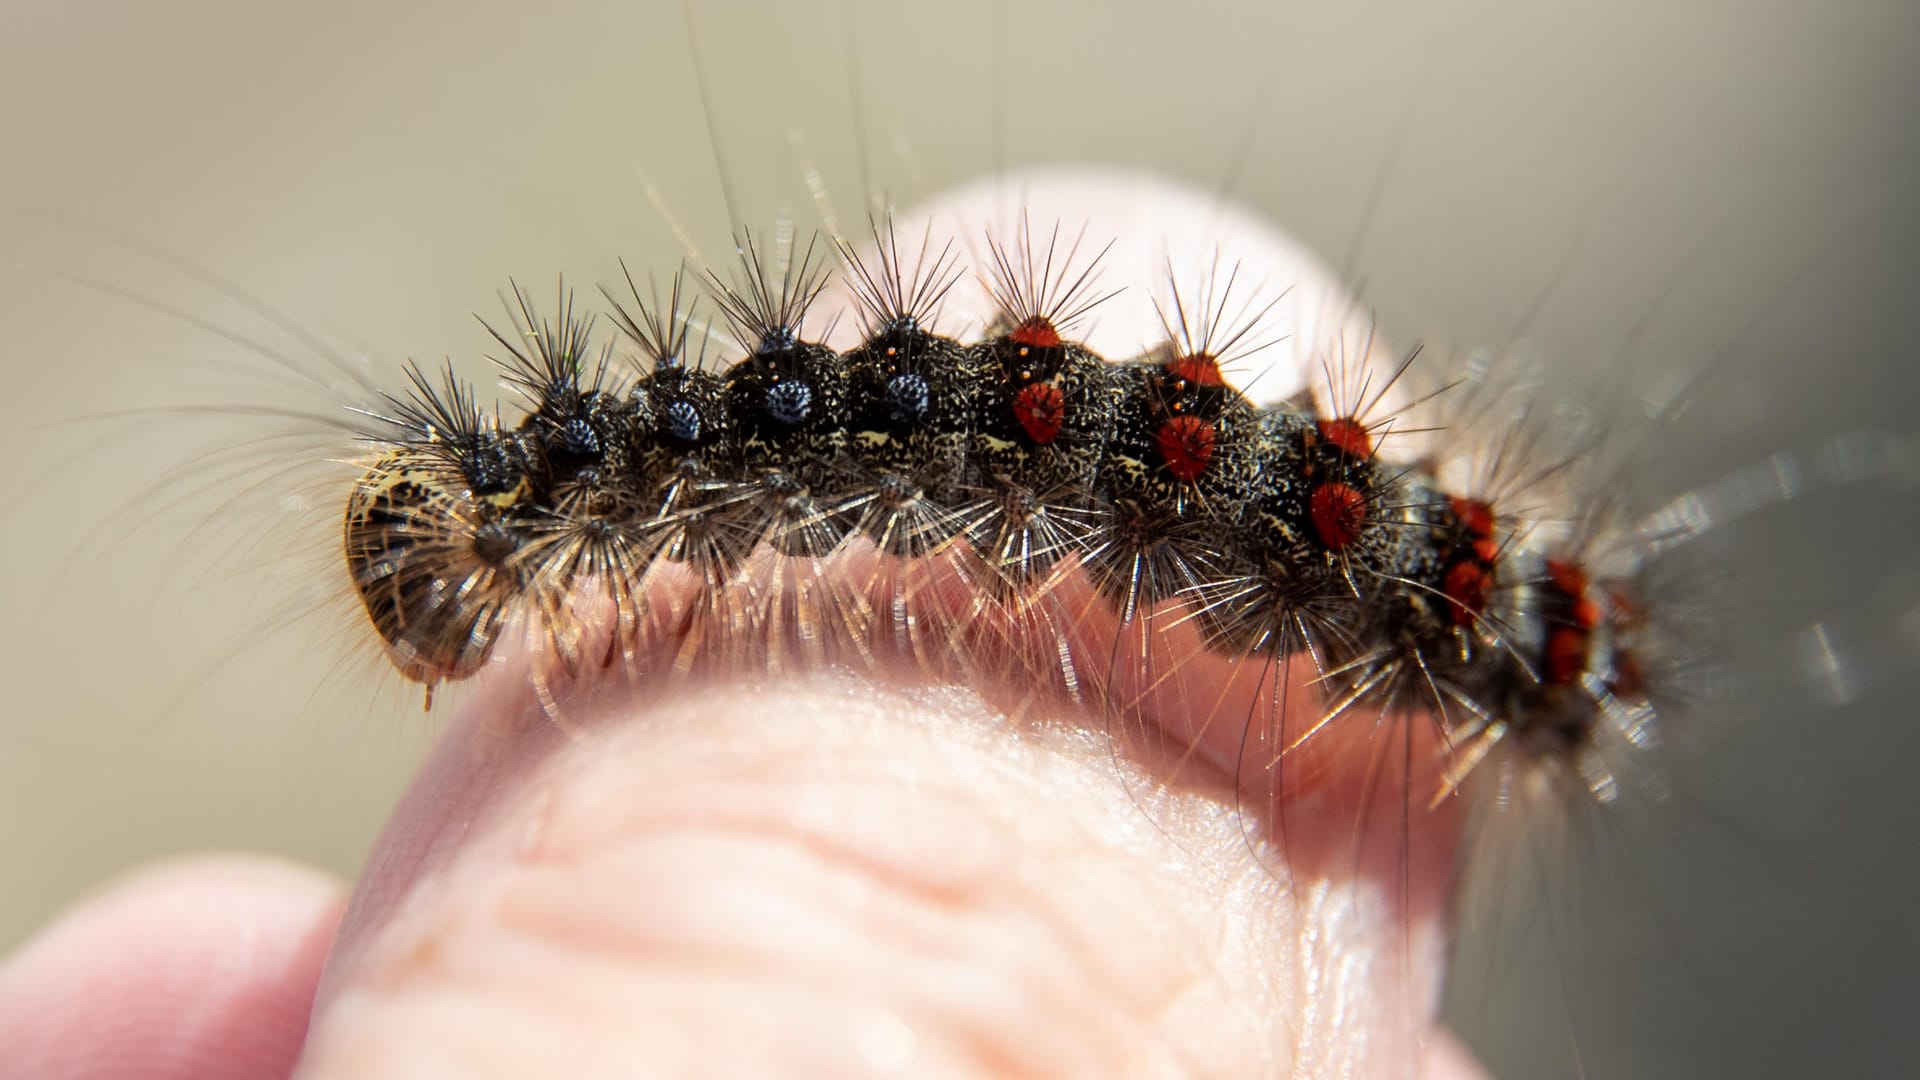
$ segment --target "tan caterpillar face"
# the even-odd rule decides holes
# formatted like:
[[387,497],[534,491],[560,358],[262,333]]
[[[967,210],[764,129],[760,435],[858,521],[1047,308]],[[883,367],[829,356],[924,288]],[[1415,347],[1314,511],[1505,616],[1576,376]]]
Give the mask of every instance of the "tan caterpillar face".
[[406,678],[429,685],[469,677],[485,663],[519,587],[513,559],[522,537],[505,519],[496,500],[474,500],[463,491],[449,490],[443,469],[431,468],[414,449],[393,449],[375,460],[352,488],[344,519],[344,549],[353,585],[392,662]]

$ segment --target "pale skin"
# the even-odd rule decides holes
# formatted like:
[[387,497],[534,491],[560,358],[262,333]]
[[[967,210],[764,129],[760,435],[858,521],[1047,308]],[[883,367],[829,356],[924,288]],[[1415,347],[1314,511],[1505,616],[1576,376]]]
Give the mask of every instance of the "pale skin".
[[[196,857],[136,872],[63,915],[0,968],[0,1060],[18,1075],[51,1078],[809,1076],[823,1077],[1481,1075],[1432,1021],[1451,868],[1449,841],[1401,827],[1376,860],[1351,844],[1354,789],[1339,767],[1282,815],[1291,842],[1259,852],[1229,768],[1183,760],[1181,791],[1142,810],[1164,761],[1121,759],[1088,709],[1042,706],[1010,721],[996,696],[865,673],[714,680],[666,694],[651,688],[571,691],[562,726],[534,701],[508,659],[459,709],[352,890],[315,871],[255,856]],[[1093,176],[1043,179],[1004,197],[1050,223],[1063,197],[1098,237],[1142,232],[1134,207],[1180,207],[1185,196]],[[1292,283],[1310,310],[1335,286],[1295,252],[1251,245],[1248,278]],[[1152,222],[1179,266],[1209,260],[1221,220],[1204,204],[1205,221]],[[1162,250],[1116,251],[1118,284],[1163,281]],[[997,213],[974,192],[929,210],[981,224]],[[1096,330],[1137,344],[1091,343],[1120,357],[1151,338],[1116,315]],[[1303,346],[1263,351],[1260,365],[1299,365]],[[1373,791],[1397,828],[1405,799]],[[949,312],[964,327],[972,300],[957,294]],[[1218,726],[1185,717],[1204,744]],[[1440,854],[1405,856],[1423,841]]]

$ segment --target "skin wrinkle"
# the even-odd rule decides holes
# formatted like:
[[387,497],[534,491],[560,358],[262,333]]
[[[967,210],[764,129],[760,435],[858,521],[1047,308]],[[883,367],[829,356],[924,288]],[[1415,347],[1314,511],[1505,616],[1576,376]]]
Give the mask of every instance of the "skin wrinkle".
[[[890,859],[914,856],[911,851],[898,848],[873,858],[862,853],[859,841],[849,843],[844,822],[824,821],[810,822],[784,811],[780,777],[754,777],[756,785],[774,785],[764,791],[766,806],[748,809],[736,817],[728,813],[738,798],[750,798],[757,790],[746,784],[736,793],[714,786],[725,781],[704,778],[700,786],[706,797],[694,815],[709,829],[722,824],[747,833],[789,837],[827,860],[844,862],[910,894],[955,910],[977,902],[981,883],[975,875],[966,880],[932,881],[928,876],[954,877],[942,861],[920,857],[911,868],[892,866]],[[925,812],[940,804],[953,807],[955,821],[987,816],[996,828],[1015,829],[1021,824],[997,813],[974,792],[935,779],[915,784],[916,812]],[[1059,837],[1037,857],[1040,862],[1074,858],[1094,839],[1083,829],[1075,829],[1072,835]],[[1047,902],[1047,889],[1028,887],[1021,900],[1049,914],[1065,928],[1073,918]],[[669,815],[664,824],[672,824],[672,805],[655,805],[650,801],[614,808],[638,816]],[[1081,966],[1090,966],[1099,950],[1089,947],[1080,953]],[[601,841],[589,837],[572,846],[590,848]],[[877,783],[882,777],[853,776]],[[849,786],[843,779],[835,784],[844,791]],[[1026,887],[1028,875],[1021,875],[1020,883]],[[1109,985],[1127,986],[1124,980]]]
[[[527,1066],[499,1069],[494,1050],[467,1062],[487,1065],[486,1075],[557,1075],[588,1077],[611,1075],[864,1075],[862,1031],[897,1018],[892,1010],[829,993],[814,985],[791,986],[733,972],[675,969],[614,975],[589,966],[572,965],[558,977],[536,976],[536,986],[572,992],[567,996],[526,994],[523,986],[451,987],[447,995],[409,1001],[403,1011],[382,999],[345,1003],[375,1023],[405,1026],[405,1037],[377,1041],[368,1048],[344,1047],[335,1064],[344,1076],[387,1075],[387,1061],[413,1059],[420,1067],[391,1069],[393,1075],[475,1075],[474,1069],[459,1067],[474,1033],[503,1020],[518,1024],[523,1010],[560,1031],[539,1040],[572,1064],[558,1067],[551,1056],[534,1057]],[[915,1052],[908,1062],[871,1075],[1041,1076],[1100,1075],[1096,1070],[1034,1063],[1031,1056],[974,1046],[924,1024],[912,1031]],[[683,1032],[687,1015],[716,1015],[720,1007],[748,1022],[715,1030],[713,1042],[690,1045]],[[603,1010],[609,1000],[627,1001],[633,1007],[616,1015]],[[601,1051],[610,1031],[619,1033],[614,1046]],[[497,1053],[512,1055],[516,1047],[504,1046]]]
[[[755,911],[760,897],[723,878],[702,885],[716,892],[710,906],[681,914],[697,922],[722,915],[731,916],[721,921],[756,926],[757,920],[745,916],[760,915],[767,925],[755,934],[757,938],[778,931],[778,936],[765,940],[734,941],[723,928],[712,941],[701,940],[696,928],[671,925],[672,933],[649,932],[641,939],[614,943],[641,954],[676,949],[696,953],[737,947],[747,957],[777,951],[796,941],[815,949],[823,940],[834,947],[817,949],[839,962],[860,960],[867,943],[861,935],[833,936],[841,927],[827,925],[812,916],[833,913],[838,905],[870,916],[859,929],[885,942],[878,953],[928,954],[937,941],[932,935],[919,935],[913,944],[901,939],[901,922],[912,918],[911,906],[903,912],[895,907],[903,898],[910,906],[914,898],[889,889],[885,897],[870,898],[856,895],[872,883],[866,877],[842,874],[844,890],[830,887],[817,894],[806,876],[794,876],[795,886],[784,891],[775,910]],[[739,838],[732,843],[692,835],[676,838],[676,845],[706,854],[700,843],[713,843],[716,856],[744,860],[753,857],[752,848],[774,838]],[[793,934],[774,922],[786,905],[791,905],[802,920],[813,918],[805,934]],[[795,859],[774,859],[774,870],[824,870],[831,874],[835,868],[813,864],[810,851]],[[972,933],[964,922],[948,934],[948,953],[967,953]],[[1046,972],[1072,972],[1071,965],[1060,965],[1058,956],[1047,952],[1035,970]],[[1016,931],[1006,933],[1045,949],[1050,939]],[[1036,954],[1023,951],[1015,956],[1024,965]],[[941,912],[935,919],[952,919],[963,912]],[[847,963],[848,968],[863,969],[865,963]],[[983,935],[984,943],[994,943],[994,935]],[[1001,917],[989,910],[988,918]]]
[[[700,795],[699,801],[684,805],[677,816],[705,822],[716,811],[730,830],[766,842],[799,838],[811,853],[826,849],[836,855],[827,865],[853,869],[864,880],[915,899],[926,896],[947,907],[960,903],[976,909],[984,907],[983,897],[998,901],[996,907],[1042,918],[1044,926],[1039,936],[1009,933],[1006,927],[973,935],[986,945],[999,945],[1016,939],[1039,943],[1066,942],[1072,952],[1034,963],[1031,950],[1016,950],[1010,957],[1021,960],[1025,975],[1015,976],[1015,984],[1058,984],[1063,973],[1088,972],[1085,977],[1051,992],[1047,999],[1058,1002],[1095,1001],[1112,1004],[1111,991],[1102,988],[1120,986],[1133,992],[1127,996],[1137,1001],[1147,993],[1137,969],[1123,974],[1091,971],[1087,958],[1116,950],[1084,939],[1073,917],[1052,894],[1059,878],[1073,874],[1066,864],[1073,859],[1098,867],[1106,859],[1087,855],[1088,844],[1095,841],[1072,813],[1045,824],[1052,835],[1045,847],[1036,847],[1031,837],[1009,845],[1013,850],[1034,852],[1031,866],[1011,868],[1011,883],[999,877],[974,881],[965,894],[939,882],[929,894],[916,873],[901,874],[884,862],[858,856],[850,861],[838,857],[848,846],[835,834],[797,831],[774,816],[751,826],[733,817],[743,811],[723,787],[716,792],[705,777],[681,781]],[[533,851],[520,853],[520,863],[504,873],[557,864],[583,850],[605,859],[608,845],[607,831],[619,835],[621,844],[632,844],[661,824],[654,818],[662,806],[674,806],[671,792],[612,807],[619,815],[612,819],[597,811],[605,808],[595,791],[562,793],[548,808],[549,826]],[[1101,1037],[1085,1041],[1091,1047],[1122,1042],[1128,1030],[1152,1030],[1150,1009],[1123,1023],[1109,1020]],[[1032,829],[1042,827],[991,811],[953,814],[956,820],[997,830]],[[1171,984],[1154,988],[1148,1000],[1170,998],[1198,976],[1189,963],[1177,967],[1181,979]],[[955,803],[983,806],[978,784],[973,790],[948,784],[943,794]],[[1175,922],[1178,906],[1133,916],[1135,922]],[[1190,940],[1163,950],[1171,960],[1202,950],[1200,941]],[[1012,1010],[1008,1015],[1060,1016],[1062,1009],[1038,1004],[1029,1008]],[[942,784],[915,784],[916,811]],[[721,875],[738,861],[722,848],[713,860]],[[778,813],[777,795],[758,810],[746,809],[745,815]],[[619,947],[619,939],[608,940],[602,931],[588,930],[588,939]],[[630,729],[613,734],[616,743],[640,737]],[[887,923],[866,922],[869,931],[886,929]],[[1237,834],[1222,830],[1222,837],[1237,845]],[[620,753],[617,749],[595,747],[595,753]],[[935,982],[953,983],[953,974],[948,973]],[[1005,772],[1003,764],[989,758],[990,766]],[[841,910],[838,905],[819,905],[826,911]],[[988,908],[986,918],[1004,919]],[[645,787],[644,777],[634,777],[636,786]],[[808,767],[802,761],[797,767],[804,776]],[[955,969],[964,973],[971,965],[963,963]],[[937,939],[939,935],[931,930],[922,936]],[[720,732],[719,742],[728,742],[728,734]],[[1151,881],[1152,876],[1142,867],[1141,876]]]
[[[887,890],[889,897],[888,905],[861,904],[861,908],[891,916],[865,924],[866,931],[880,933],[904,929],[897,925],[908,912],[893,911],[890,905],[896,901],[937,908],[939,917],[956,920],[974,909],[987,908],[991,895],[986,889],[968,893],[923,889],[912,876],[891,873],[884,864],[844,855],[839,845],[821,842],[819,837],[769,823],[763,828],[742,825],[728,831],[730,836],[785,841],[803,849],[808,858],[820,861],[827,869],[838,868],[860,874],[862,878]],[[1044,892],[1030,888],[1022,877],[1008,891],[1015,894],[1010,909],[1045,915],[1054,937],[1071,947],[1080,944],[1069,932],[1071,920],[1048,902]],[[1073,964],[1045,965],[1040,970],[1063,971],[1088,971],[1095,950],[1084,948],[1071,948]],[[894,934],[894,944],[921,950],[938,943],[939,935],[923,932],[914,934],[910,942]],[[1090,985],[1103,985],[1101,980],[1090,977],[1084,981]],[[727,847],[718,843],[715,849],[724,854]],[[707,831],[710,843],[715,831],[710,826]]]

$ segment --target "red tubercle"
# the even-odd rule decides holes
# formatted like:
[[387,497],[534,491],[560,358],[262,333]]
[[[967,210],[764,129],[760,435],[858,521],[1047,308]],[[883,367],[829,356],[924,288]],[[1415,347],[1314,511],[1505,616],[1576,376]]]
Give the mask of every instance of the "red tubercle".
[[1193,483],[1204,473],[1214,453],[1216,434],[1213,424],[1195,416],[1175,416],[1162,424],[1156,433],[1156,447],[1169,474],[1182,483]]
[[1547,639],[1544,656],[1546,682],[1551,685],[1566,685],[1575,682],[1586,670],[1588,652],[1589,630],[1577,627],[1562,627],[1551,632]]
[[1015,418],[1029,438],[1035,443],[1043,445],[1049,444],[1057,438],[1064,426],[1066,410],[1063,392],[1051,383],[1038,382],[1028,385],[1015,394],[1012,405]]
[[1573,617],[1575,624],[1584,629],[1592,629],[1600,625],[1604,614],[1600,603],[1589,595],[1576,601],[1573,610]]
[[1500,551],[1495,536],[1497,520],[1490,504],[1485,501],[1453,495],[1448,501],[1459,529],[1465,533],[1465,543],[1451,548],[1447,553],[1449,561],[1442,578],[1441,591],[1450,602],[1449,615],[1455,626],[1471,626],[1485,610]]
[[1551,587],[1570,599],[1577,599],[1586,595],[1589,584],[1587,576],[1578,565],[1567,560],[1549,559],[1545,564],[1547,580]]
[[1226,385],[1224,376],[1215,357],[1203,352],[1177,357],[1163,366],[1169,375],[1197,386],[1217,387]]
[[1358,420],[1350,417],[1318,420],[1317,427],[1321,438],[1330,443],[1352,458],[1363,460],[1370,459],[1374,451],[1369,432]]
[[1574,563],[1563,560],[1547,560],[1546,569],[1549,585],[1569,601],[1571,608],[1571,621],[1580,629],[1589,630],[1599,625],[1603,617],[1602,607],[1590,590],[1590,580],[1584,570]]
[[1491,577],[1490,567],[1474,561],[1459,561],[1448,567],[1442,581],[1442,592],[1451,603],[1449,611],[1452,623],[1457,626],[1468,626],[1474,623],[1486,607]]
[[1309,515],[1316,533],[1324,546],[1333,551],[1341,550],[1356,542],[1366,522],[1367,504],[1365,496],[1351,485],[1338,482],[1319,484],[1309,497]]
[[1024,320],[1008,334],[1009,340],[1016,344],[1036,348],[1053,348],[1062,345],[1064,340],[1051,320],[1045,316],[1036,315]]
[[1491,505],[1483,501],[1454,495],[1450,500],[1452,511],[1462,528],[1476,541],[1493,540],[1495,529],[1495,517]]
[[1576,681],[1587,669],[1589,646],[1594,629],[1599,626],[1605,615],[1601,602],[1591,590],[1591,580],[1583,568],[1570,560],[1550,559],[1545,564],[1546,586],[1559,594],[1566,604],[1564,623],[1550,633],[1544,646],[1545,679],[1549,684],[1564,685]]

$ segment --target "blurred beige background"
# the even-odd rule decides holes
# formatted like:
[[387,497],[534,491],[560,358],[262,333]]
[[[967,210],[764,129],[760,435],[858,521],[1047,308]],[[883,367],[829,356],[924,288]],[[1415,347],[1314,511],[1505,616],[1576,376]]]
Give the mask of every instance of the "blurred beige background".
[[[679,6],[657,3],[61,4],[15,0],[0,39],[0,290],[10,422],[0,439],[2,662],[14,696],[0,727],[0,945],[13,943],[83,889],[141,859],[208,847],[271,849],[351,874],[437,721],[349,642],[353,612],[325,602],[341,487],[299,419],[211,412],[220,403],[325,414],[359,365],[388,378],[398,357],[479,359],[484,343],[473,318],[512,274],[542,295],[560,271],[586,286],[613,278],[616,258],[667,271],[680,248],[645,192],[649,183],[704,247],[717,248],[726,225]],[[808,219],[807,166],[854,212],[867,178],[902,201],[1007,164],[1090,161],[1151,169],[1233,191],[1365,279],[1365,293],[1398,335],[1499,345],[1544,294],[1524,337],[1554,375],[1610,367],[1652,385],[1721,361],[1691,449],[1667,461],[1675,489],[1763,453],[1855,425],[1915,430],[1914,320],[1920,167],[1920,16],[1908,0],[1827,4],[1626,2],[1587,12],[1500,0],[1461,4],[735,4],[693,4],[718,135],[748,218],[763,226],[785,207]],[[1464,944],[1452,1014],[1505,1077],[1574,1076],[1574,1045],[1592,1077],[1890,1075],[1920,1071],[1911,1040],[1897,1040],[1920,958],[1910,846],[1914,627],[1911,495],[1853,494],[1801,508],[1743,557],[1771,562],[1782,595],[1755,597],[1762,643],[1838,611],[1852,635],[1845,680],[1726,733],[1677,804],[1583,840],[1614,857],[1574,888],[1573,919],[1525,907],[1485,917]],[[325,336],[330,361],[268,307]]]

